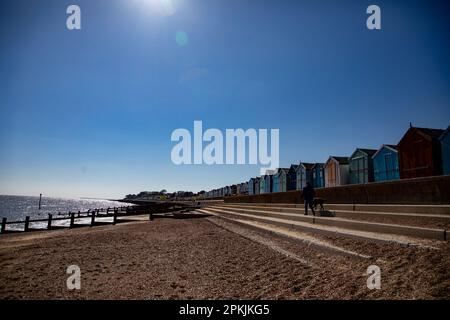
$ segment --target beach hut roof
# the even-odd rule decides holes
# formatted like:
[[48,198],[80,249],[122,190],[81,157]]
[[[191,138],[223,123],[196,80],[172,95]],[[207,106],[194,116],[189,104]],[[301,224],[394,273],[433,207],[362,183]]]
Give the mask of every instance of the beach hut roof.
[[443,140],[446,135],[450,132],[450,126],[448,126],[448,128],[440,135],[439,139],[442,140]]
[[420,134],[425,138],[431,141],[434,140],[439,139],[444,132],[446,131],[441,129],[425,128],[413,127],[411,126],[400,140],[399,144],[401,144],[405,138],[411,130],[414,130]]
[[389,144],[384,144],[386,145],[382,145],[384,146],[394,150],[397,150],[398,152],[398,147],[397,145]]
[[289,168],[278,168],[276,175],[278,175],[282,173],[282,172],[286,174],[289,172]]
[[445,130],[440,129],[424,128],[415,128],[427,135],[433,138],[438,138],[443,134]]
[[354,158],[353,157],[358,151],[362,152],[368,156],[371,157],[378,151],[374,149],[358,148],[353,152],[353,153],[350,158]]
[[304,168],[308,170],[312,169],[314,165],[314,163],[309,163],[301,162],[300,165],[303,165]]
[[330,155],[329,160],[332,159],[336,160],[339,164],[349,164],[349,159],[348,157],[336,156],[331,156]]
[[390,149],[395,152],[398,152],[398,147],[397,145],[387,144],[383,144],[372,156],[373,160],[383,148],[386,148]]

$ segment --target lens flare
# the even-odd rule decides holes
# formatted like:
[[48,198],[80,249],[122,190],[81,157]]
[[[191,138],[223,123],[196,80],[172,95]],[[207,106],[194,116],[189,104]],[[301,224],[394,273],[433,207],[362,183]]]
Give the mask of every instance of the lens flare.
[[178,45],[181,46],[185,46],[188,42],[188,35],[183,31],[177,31],[175,36],[175,40]]

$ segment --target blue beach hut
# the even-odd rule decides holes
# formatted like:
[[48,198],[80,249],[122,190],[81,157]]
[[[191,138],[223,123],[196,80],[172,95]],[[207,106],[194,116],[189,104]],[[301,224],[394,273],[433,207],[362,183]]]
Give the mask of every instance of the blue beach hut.
[[374,181],[377,182],[395,180],[400,179],[399,171],[398,152],[398,147],[395,145],[386,145],[381,146],[379,150],[372,156],[373,161],[374,175]]
[[274,176],[274,190],[276,187],[276,191],[273,192],[283,192],[287,191],[287,189],[289,181],[289,168],[279,168]]
[[255,178],[251,178],[248,183],[248,194],[250,195],[254,195],[255,193]]
[[264,177],[265,182],[264,183],[265,186],[264,193],[272,193],[273,191],[273,175],[271,174],[266,174]]
[[254,188],[254,193],[255,195],[260,194],[260,185],[261,179],[260,177],[256,177],[254,181],[255,181]]
[[372,156],[376,153],[377,150],[369,149],[357,148],[354,152],[349,159],[349,172],[350,184],[362,184],[374,181],[373,162]]
[[272,179],[272,191],[273,193],[278,192],[279,192],[279,183],[278,181],[279,177],[277,173],[279,172],[277,170],[277,172],[273,174]]
[[299,165],[296,165],[292,164],[289,169],[288,174],[288,181],[287,190],[296,190],[297,184],[297,172]]
[[325,164],[323,163],[315,163],[312,168],[312,176],[313,184],[314,188],[321,188],[325,186],[325,174],[324,170]]
[[306,186],[306,182],[312,183],[312,169],[314,165],[313,163],[307,163],[299,162],[301,163],[297,166],[296,175],[296,188],[297,190],[301,190]]
[[264,194],[265,192],[265,176],[261,176],[259,182],[259,192],[260,194]]

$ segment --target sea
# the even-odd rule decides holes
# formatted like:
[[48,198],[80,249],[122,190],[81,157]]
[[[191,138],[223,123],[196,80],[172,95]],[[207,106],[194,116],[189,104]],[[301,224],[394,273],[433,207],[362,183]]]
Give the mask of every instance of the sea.
[[[85,211],[89,210],[125,206],[132,205],[121,202],[111,200],[99,199],[77,198],[66,198],[42,197],[41,204],[41,208],[39,211],[39,196],[20,196],[0,195],[0,220],[7,217],[7,221],[24,221],[26,216],[30,216],[30,220],[37,219],[44,219],[48,218],[48,214],[52,214],[54,218],[67,214],[71,212]],[[24,228],[24,224],[7,224],[7,230],[20,230]],[[67,226],[71,222],[68,220],[54,221],[51,225],[60,226]],[[36,222],[29,225],[33,228],[45,228],[48,222]],[[77,219],[77,222],[84,223],[89,223],[89,219]],[[107,220],[113,218],[98,218]]]

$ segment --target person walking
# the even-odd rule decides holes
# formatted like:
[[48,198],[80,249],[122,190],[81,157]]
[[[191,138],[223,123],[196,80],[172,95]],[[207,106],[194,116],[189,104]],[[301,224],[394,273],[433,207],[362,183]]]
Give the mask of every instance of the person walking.
[[313,202],[315,195],[315,191],[313,187],[311,186],[310,182],[306,182],[306,186],[304,187],[302,191],[302,195],[304,200],[305,207],[305,211],[304,215],[308,215],[308,206],[310,207],[313,214],[315,217],[315,212],[313,206]]

